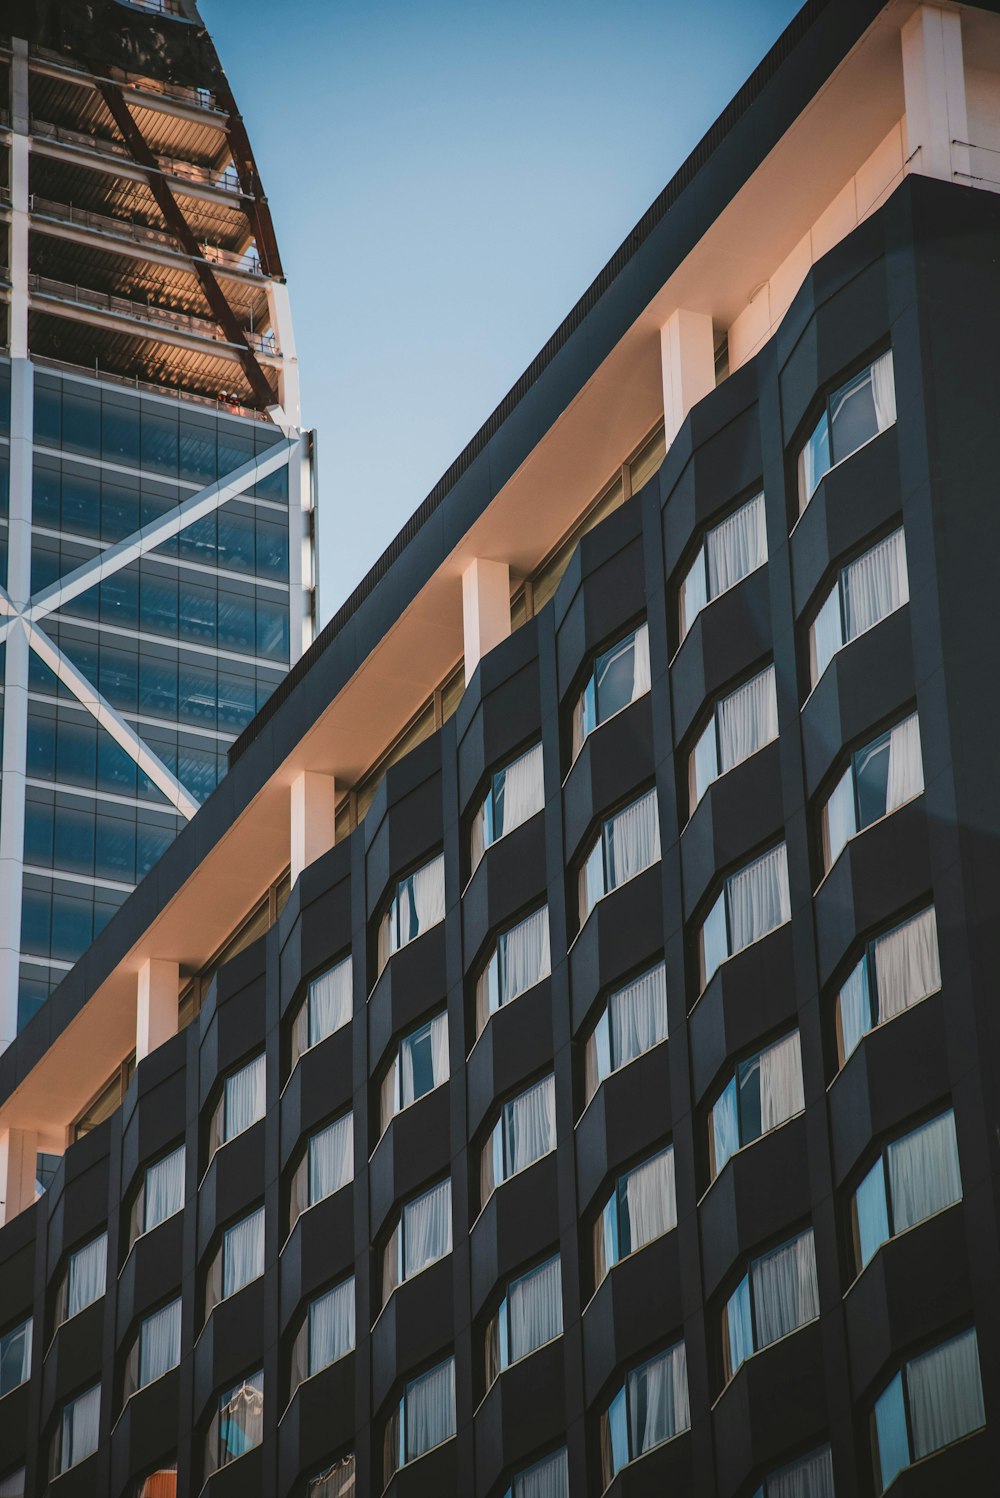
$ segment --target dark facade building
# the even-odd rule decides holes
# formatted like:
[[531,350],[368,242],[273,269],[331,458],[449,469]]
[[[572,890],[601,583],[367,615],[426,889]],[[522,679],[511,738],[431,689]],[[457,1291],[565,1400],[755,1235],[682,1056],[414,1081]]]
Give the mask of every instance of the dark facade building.
[[[808,4],[506,401],[232,749],[230,773],[0,1061],[0,1494],[419,1498],[640,1498],[661,1492],[728,1498],[924,1498],[992,1493],[1000,1460],[1000,1217],[992,915],[1000,880],[1000,817],[990,687],[1000,665],[990,600],[999,532],[995,344],[1000,325],[1000,202],[986,169],[1000,117],[1000,19],[992,8]],[[80,1111],[135,1044],[140,1061],[111,1116],[89,1128]],[[34,1146],[60,1128],[66,1145],[48,1192],[34,1201]]]

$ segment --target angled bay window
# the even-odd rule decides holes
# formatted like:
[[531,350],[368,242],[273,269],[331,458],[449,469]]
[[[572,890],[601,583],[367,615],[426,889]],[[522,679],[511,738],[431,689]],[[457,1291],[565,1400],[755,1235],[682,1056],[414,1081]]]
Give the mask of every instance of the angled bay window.
[[164,1375],[179,1365],[181,1352],[181,1300],[178,1298],[143,1320],[126,1362],[123,1396],[126,1401],[136,1392]]
[[52,1480],[75,1467],[94,1454],[98,1448],[101,1395],[100,1385],[96,1385],[62,1406],[51,1449],[49,1475]]
[[205,1449],[205,1478],[262,1444],[263,1438],[264,1390],[263,1370],[259,1370],[220,1395],[208,1432]]
[[306,1484],[306,1498],[358,1498],[356,1486],[356,1466],[355,1457],[353,1453],[339,1459],[311,1478]]
[[353,994],[351,961],[349,956],[310,982],[306,995],[296,1014],[292,1024],[290,1069],[294,1069],[302,1054],[350,1022],[353,1010]]
[[556,1148],[555,1092],[554,1076],[550,1075],[502,1105],[500,1116],[482,1150],[480,1172],[480,1202],[483,1207],[496,1187]]
[[548,909],[546,905],[500,935],[477,981],[476,988],[476,1019],[477,1035],[481,1033],[493,1013],[550,975],[551,967]]
[[382,1080],[380,1091],[381,1133],[385,1130],[394,1116],[449,1079],[448,1026],[447,1014],[443,1012],[401,1039],[398,1050]]
[[803,1110],[804,1104],[799,1032],[795,1031],[739,1064],[712,1108],[709,1123],[710,1176],[714,1180],[731,1157],[741,1148],[767,1133]]
[[488,1389],[503,1370],[560,1336],[563,1330],[561,1260],[559,1254],[509,1283],[500,1306],[487,1325],[485,1342],[486,1384]]
[[723,1345],[725,1376],[728,1382],[747,1358],[819,1317],[819,1303],[813,1232],[810,1228],[797,1237],[752,1261],[739,1284],[729,1298],[723,1317]]
[[752,1498],[835,1498],[831,1447],[826,1445],[768,1474],[764,1481],[755,1491]]
[[877,1492],[884,1492],[904,1468],[960,1439],[985,1425],[985,1416],[976,1331],[972,1328],[907,1361],[875,1401],[871,1425]]
[[473,819],[471,831],[471,872],[475,871],[486,849],[541,810],[544,804],[542,745],[538,743],[493,774],[484,799]]
[[572,724],[572,758],[576,759],[588,735],[612,716],[650,690],[650,676],[648,626],[644,623],[596,658],[574,708]]
[[290,1197],[290,1232],[301,1213],[342,1188],[354,1179],[354,1146],[353,1113],[348,1113],[311,1135],[292,1179]]
[[700,610],[768,561],[764,494],[760,493],[735,511],[708,532],[681,584],[679,599],[680,641],[684,640]]
[[677,1222],[674,1153],[671,1145],[621,1174],[594,1227],[595,1286],[599,1286],[612,1267],[625,1258],[674,1228]]
[[598,836],[588,849],[578,874],[578,898],[580,926],[584,924],[595,904],[606,895],[640,873],[660,858],[660,840],[656,790],[651,790],[603,821]]
[[953,1110],[948,1110],[889,1144],[858,1186],[851,1203],[851,1225],[857,1272],[863,1270],[883,1243],[962,1199],[962,1185]]
[[450,1177],[403,1205],[399,1219],[390,1236],[384,1252],[382,1288],[384,1303],[399,1284],[410,1279],[452,1251],[452,1202]]
[[690,755],[688,768],[689,808],[692,813],[711,782],[754,754],[778,737],[778,725],[774,667],[770,666],[716,703],[711,717],[699,737]]
[[667,1038],[668,1033],[665,964],[661,962],[611,994],[586,1042],[585,1055],[585,1082],[586,1102],[590,1102],[600,1084],[611,1074]]
[[355,1281],[353,1276],[311,1301],[301,1328],[292,1347],[290,1393],[294,1393],[300,1384],[353,1351],[355,1347]]
[[30,1317],[0,1336],[0,1399],[27,1381],[30,1373],[33,1321]]
[[261,1053],[248,1063],[225,1078],[222,1094],[213,1114],[210,1127],[209,1158],[224,1144],[249,1128],[265,1115],[265,1054]]
[[922,793],[924,785],[918,716],[914,713],[897,725],[854,753],[822,809],[821,822],[824,871],[829,871],[850,838]]
[[378,933],[378,973],[382,972],[391,955],[445,919],[444,857],[440,854],[398,882],[391,900],[380,921]]
[[843,1066],[865,1034],[941,988],[941,977],[935,913],[932,906],[888,931],[868,944],[863,955],[838,992],[836,1003],[836,1021],[839,1061]]
[[400,1468],[454,1437],[456,1431],[455,1368],[454,1358],[450,1357],[443,1363],[407,1383],[398,1407],[389,1418],[384,1435],[383,1449],[384,1483],[388,1483]]
[[55,1322],[57,1326],[74,1316],[104,1295],[106,1287],[108,1248],[108,1238],[105,1232],[80,1249],[71,1254],[57,1297]]
[[183,1145],[145,1170],[141,1184],[132,1206],[129,1243],[130,1247],[140,1235],[150,1231],[161,1223],[182,1210],[184,1205],[186,1152]]
[[685,1345],[682,1341],[631,1371],[601,1419],[600,1437],[603,1486],[607,1488],[624,1466],[690,1428],[690,1414]]
[[699,933],[700,985],[704,989],[722,962],[744,949],[790,919],[790,900],[785,843],[781,844],[727,877],[723,888],[705,919]]
[[265,1231],[265,1210],[262,1206],[226,1230],[209,1269],[206,1285],[205,1316],[206,1320],[217,1304],[235,1294],[264,1273]]
[[569,1498],[568,1458],[567,1449],[564,1447],[515,1475],[511,1484],[504,1494],[504,1498]]
[[800,452],[798,459],[798,491],[800,512],[804,509],[823,476],[831,469],[896,422],[896,409],[892,352],[887,351],[834,391],[824,402],[822,413]]
[[810,684],[815,687],[835,654],[846,645],[869,630],[909,601],[909,586],[904,534],[900,527],[840,571],[835,582],[814,617],[809,632]]

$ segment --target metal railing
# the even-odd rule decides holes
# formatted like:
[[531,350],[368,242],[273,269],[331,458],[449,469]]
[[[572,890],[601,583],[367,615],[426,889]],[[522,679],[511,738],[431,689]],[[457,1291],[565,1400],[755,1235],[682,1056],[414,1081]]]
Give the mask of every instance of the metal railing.
[[157,245],[175,250],[179,247],[174,236],[163,230],[131,220],[126,220],[100,214],[69,204],[60,203],[32,194],[29,198],[30,211],[35,214],[82,227],[110,233],[133,240],[138,243]]
[[173,309],[142,303],[31,273],[28,278],[29,291],[53,297],[92,309],[125,316],[148,323],[165,326],[219,342],[228,342],[215,323]]
[[189,105],[199,109],[217,111],[215,95],[208,89],[165,82],[140,75],[130,75],[126,73],[123,77],[124,86],[137,92],[143,92],[158,96],[168,100]]
[[179,0],[125,0],[128,4],[137,9],[152,13],[180,19],[187,19]]
[[255,251],[235,252],[215,245],[201,244],[202,257],[211,263],[243,271],[256,275],[263,275],[261,265]]
[[[131,160],[131,152],[119,142],[83,133],[33,117],[29,125],[33,134],[103,154]],[[221,172],[192,163],[158,154],[157,159],[160,169],[167,174],[193,181],[229,193],[237,194],[241,191],[238,174],[234,168],[228,167]]]

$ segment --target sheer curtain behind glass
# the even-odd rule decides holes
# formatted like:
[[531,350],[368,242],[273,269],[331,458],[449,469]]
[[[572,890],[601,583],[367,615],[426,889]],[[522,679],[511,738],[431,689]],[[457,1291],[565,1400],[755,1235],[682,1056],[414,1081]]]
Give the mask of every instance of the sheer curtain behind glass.
[[101,1390],[99,1384],[63,1408],[60,1430],[59,1455],[56,1472],[64,1472],[79,1464],[96,1451],[98,1444]]
[[791,1242],[758,1259],[753,1266],[754,1299],[756,1322],[756,1346],[764,1347],[817,1317],[819,1313],[813,1234],[811,1229]]
[[887,1155],[894,1232],[899,1233],[961,1199],[962,1186],[953,1112],[948,1111],[888,1146]]
[[310,983],[306,999],[297,1014],[293,1028],[291,1064],[293,1068],[301,1054],[351,1021],[353,1009],[352,972],[350,959],[345,959]]
[[714,599],[767,561],[764,495],[760,494],[736,511],[707,535],[706,546],[709,597]]
[[262,1207],[225,1232],[223,1243],[223,1267],[222,1290],[224,1298],[235,1293],[253,1280],[260,1277],[264,1271],[264,1231],[265,1221],[264,1208]]
[[308,1169],[308,1205],[313,1205],[331,1195],[353,1179],[353,1115],[349,1113],[310,1138],[307,1155]]
[[774,667],[770,666],[718,703],[717,712],[720,773],[725,773],[758,751],[778,736],[778,725]]
[[786,847],[783,843],[731,877],[727,882],[733,953],[741,950],[790,918],[790,903],[788,883]]
[[872,627],[907,602],[909,598],[907,567],[903,532],[900,528],[843,570],[844,612],[847,639],[852,640]]
[[25,1498],[26,1492],[26,1469],[22,1468],[0,1480],[0,1498]]
[[500,1004],[507,1003],[549,975],[551,967],[548,910],[544,906],[502,936],[498,945],[500,957]]
[[408,1385],[405,1397],[405,1459],[409,1462],[455,1435],[455,1367],[453,1358]]
[[0,1337],[0,1399],[27,1380],[30,1374],[33,1320],[29,1318]]
[[556,1145],[554,1079],[550,1076],[505,1105],[505,1151],[504,1155],[505,1177],[511,1176],[551,1151]]
[[604,825],[607,850],[608,882],[611,889],[616,888],[648,867],[660,857],[659,825],[655,790],[618,813]]
[[142,1220],[142,1231],[148,1231],[181,1210],[184,1204],[185,1146],[181,1147],[147,1170],[145,1180],[144,1210]]
[[769,1475],[764,1486],[765,1498],[835,1498],[831,1449],[825,1446]]
[[935,916],[933,907],[908,921],[874,943],[874,954],[879,1022],[885,1021],[941,987],[941,982]]
[[629,1450],[632,1460],[689,1428],[690,1418],[685,1343],[679,1343],[667,1352],[652,1359],[629,1375],[628,1382],[629,1429]]
[[918,715],[914,714],[890,730],[886,798],[886,814],[890,813],[923,792],[924,786]]
[[308,1317],[308,1337],[309,1343],[308,1371],[309,1377],[351,1352],[355,1346],[355,1282],[353,1277],[310,1303]]
[[311,1479],[307,1485],[306,1493],[308,1498],[357,1498],[356,1487],[356,1466],[354,1454],[342,1458]]
[[402,1216],[403,1228],[403,1275],[408,1279],[450,1252],[452,1248],[451,1183],[450,1178],[404,1207]]
[[107,1233],[102,1235],[71,1256],[68,1274],[68,1292],[65,1319],[69,1319],[104,1295],[106,1287],[107,1261]]
[[569,1498],[568,1463],[567,1450],[563,1449],[537,1463],[515,1477],[507,1498]]
[[803,1110],[804,1100],[799,1033],[797,1031],[761,1053],[759,1073],[761,1133],[767,1132]]
[[181,1346],[181,1300],[177,1299],[143,1321],[140,1330],[138,1384],[140,1389],[179,1365]]
[[629,1171],[623,1179],[621,1205],[630,1251],[634,1252],[676,1226],[675,1170],[673,1150],[671,1146]]
[[913,1459],[917,1460],[955,1441],[985,1424],[985,1418],[976,1332],[971,1330],[910,1361],[906,1370],[913,1437]]
[[563,1326],[561,1279],[561,1259],[557,1256],[529,1274],[512,1283],[507,1300],[509,1351],[509,1362],[515,1362],[562,1334]]
[[613,1069],[617,1069],[667,1038],[667,1005],[665,964],[661,963],[609,997],[608,1012],[610,1031],[610,1058]]
[[224,1093],[224,1121],[222,1142],[228,1141],[248,1128],[264,1116],[265,1106],[265,1056],[261,1054],[239,1071],[226,1079]]

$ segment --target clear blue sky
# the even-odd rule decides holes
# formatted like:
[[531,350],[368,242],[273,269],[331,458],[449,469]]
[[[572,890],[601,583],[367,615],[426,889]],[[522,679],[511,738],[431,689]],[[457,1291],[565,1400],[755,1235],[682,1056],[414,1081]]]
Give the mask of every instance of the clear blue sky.
[[304,420],[320,432],[321,619],[331,615],[497,404],[797,10],[798,0],[372,0],[201,0],[201,12],[216,42],[249,129],[289,278],[302,374]]

